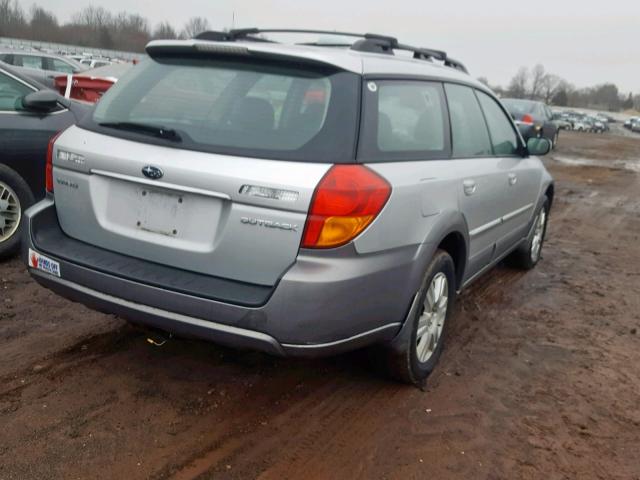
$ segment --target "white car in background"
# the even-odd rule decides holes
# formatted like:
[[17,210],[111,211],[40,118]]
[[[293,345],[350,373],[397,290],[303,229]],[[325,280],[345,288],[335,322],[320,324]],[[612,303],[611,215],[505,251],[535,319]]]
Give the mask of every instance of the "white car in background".
[[624,124],[624,128],[626,128],[630,130],[632,130],[633,124],[639,121],[640,121],[640,117],[630,117]]
[[86,58],[82,60],[79,62],[88,68],[86,69],[92,69],[101,67],[109,65],[110,65],[114,62],[106,59]]
[[573,124],[573,130],[576,131],[582,132],[589,131],[591,127],[585,121],[581,120],[575,120]]

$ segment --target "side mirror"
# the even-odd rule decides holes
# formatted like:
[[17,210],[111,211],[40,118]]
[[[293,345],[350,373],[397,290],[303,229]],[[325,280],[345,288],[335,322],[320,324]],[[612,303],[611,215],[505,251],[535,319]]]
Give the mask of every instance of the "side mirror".
[[529,138],[527,142],[527,149],[530,155],[537,156],[543,156],[547,154],[551,151],[551,143],[548,139],[544,138]]
[[60,96],[55,92],[47,90],[41,90],[29,94],[21,98],[22,110],[38,113],[50,113],[59,109],[60,101]]

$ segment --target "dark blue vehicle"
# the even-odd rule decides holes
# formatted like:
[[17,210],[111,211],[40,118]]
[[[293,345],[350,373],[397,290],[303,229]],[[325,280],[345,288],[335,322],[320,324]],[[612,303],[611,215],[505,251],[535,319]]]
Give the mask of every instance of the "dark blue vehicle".
[[44,197],[45,191],[45,171],[47,148],[51,137],[78,121],[92,107],[78,102],[68,100],[48,88],[17,72],[0,61],[0,259],[8,258],[19,250],[22,212],[36,201]]

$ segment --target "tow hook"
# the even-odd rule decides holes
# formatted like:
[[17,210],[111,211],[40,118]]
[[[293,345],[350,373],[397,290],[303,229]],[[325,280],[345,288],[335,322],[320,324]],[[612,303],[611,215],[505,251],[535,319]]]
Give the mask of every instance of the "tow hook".
[[156,332],[148,332],[147,336],[146,341],[150,344],[157,347],[161,347],[165,345],[172,337],[171,333],[166,334],[165,336]]

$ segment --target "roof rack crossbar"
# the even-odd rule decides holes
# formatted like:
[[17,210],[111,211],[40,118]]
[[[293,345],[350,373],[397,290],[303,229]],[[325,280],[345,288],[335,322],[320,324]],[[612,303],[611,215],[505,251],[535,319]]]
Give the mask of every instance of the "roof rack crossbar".
[[447,56],[446,52],[433,49],[416,47],[399,43],[395,37],[371,33],[362,34],[349,32],[322,30],[292,29],[272,29],[245,28],[241,29],[235,29],[225,32],[208,31],[197,35],[195,39],[203,40],[224,41],[249,40],[253,41],[274,43],[274,41],[256,35],[273,33],[308,34],[317,34],[359,38],[360,40],[352,44],[310,42],[301,45],[333,46],[340,47],[350,46],[351,49],[359,51],[393,54],[393,50],[401,50],[413,53],[413,58],[430,61],[437,60],[442,62],[445,66],[469,73],[462,63]]

